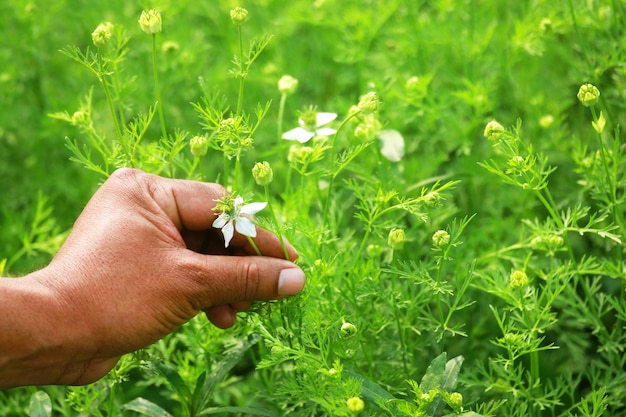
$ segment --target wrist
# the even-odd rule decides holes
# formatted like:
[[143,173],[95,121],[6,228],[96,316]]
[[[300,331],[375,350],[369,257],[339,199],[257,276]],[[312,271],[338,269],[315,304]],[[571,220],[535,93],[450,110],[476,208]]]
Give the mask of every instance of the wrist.
[[47,384],[58,383],[68,366],[72,352],[67,348],[72,345],[67,342],[69,333],[72,329],[72,325],[66,325],[63,320],[64,316],[60,303],[53,290],[42,284],[38,277],[49,272],[45,269],[21,278],[0,278],[0,298],[2,302],[0,306],[0,389],[24,385]]

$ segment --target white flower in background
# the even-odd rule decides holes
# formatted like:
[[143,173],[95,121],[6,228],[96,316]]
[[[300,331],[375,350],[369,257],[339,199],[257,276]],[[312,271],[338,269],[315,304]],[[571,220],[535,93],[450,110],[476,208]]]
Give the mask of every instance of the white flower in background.
[[403,136],[399,132],[395,130],[382,130],[378,135],[378,137],[381,142],[381,154],[387,159],[393,162],[398,162],[403,158],[405,151],[405,145]]
[[286,132],[282,136],[283,139],[288,140],[295,140],[301,143],[305,143],[316,136],[329,136],[335,134],[337,130],[327,127],[323,127],[337,118],[337,113],[321,112],[317,112],[314,108],[310,108],[302,113],[298,121],[300,126]]
[[255,225],[250,218],[244,216],[247,215],[253,215],[267,206],[267,202],[256,202],[243,205],[244,199],[240,196],[233,199],[231,196],[227,196],[216,205],[213,211],[221,212],[212,225],[215,228],[221,229],[225,242],[225,247],[228,247],[230,242],[233,237],[235,230],[243,235],[251,237],[256,237],[256,230]]

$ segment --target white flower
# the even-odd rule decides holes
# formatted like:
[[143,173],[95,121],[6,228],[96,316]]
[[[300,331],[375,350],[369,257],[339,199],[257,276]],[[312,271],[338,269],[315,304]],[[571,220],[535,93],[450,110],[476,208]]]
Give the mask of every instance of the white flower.
[[337,113],[321,112],[315,112],[314,118],[309,118],[304,114],[299,118],[298,122],[300,126],[286,132],[282,136],[282,138],[288,140],[296,140],[301,143],[305,143],[315,136],[329,136],[335,134],[337,130],[326,127],[321,127],[331,122],[337,118]]
[[225,247],[228,247],[235,230],[243,235],[251,237],[256,237],[256,230],[255,225],[249,218],[242,215],[253,215],[267,206],[267,202],[256,202],[248,204],[242,206],[244,201],[242,197],[238,196],[233,201],[231,198],[232,203],[228,201],[222,203],[216,206],[224,210],[211,225],[215,228],[221,229],[225,240]]
[[402,136],[398,131],[394,130],[384,130],[379,133],[378,137],[380,140],[382,145],[381,150],[381,154],[387,159],[393,162],[398,162],[403,158],[405,150],[405,145],[404,140]]

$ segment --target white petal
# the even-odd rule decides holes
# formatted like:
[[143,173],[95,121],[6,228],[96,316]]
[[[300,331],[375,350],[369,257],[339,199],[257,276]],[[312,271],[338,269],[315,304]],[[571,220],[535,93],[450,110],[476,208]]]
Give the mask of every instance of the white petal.
[[225,243],[225,247],[227,248],[234,234],[234,226],[232,221],[230,221],[221,229],[224,236]]
[[263,209],[267,206],[267,202],[256,202],[245,205],[241,208],[240,213],[245,214],[252,215]]
[[324,127],[316,130],[316,135],[321,136],[328,136],[332,135],[336,133],[336,130],[331,128],[324,128]]
[[235,223],[235,227],[238,232],[243,235],[252,237],[256,237],[256,229],[254,223],[250,219],[243,217],[239,217]]
[[329,123],[337,118],[337,114],[335,113],[323,112],[318,112],[316,116],[316,125],[317,127],[325,125]]
[[216,228],[220,228],[224,227],[227,223],[227,216],[226,216],[223,214],[222,214],[216,218],[212,225],[212,227]]
[[380,132],[379,137],[382,143],[381,153],[384,157],[393,162],[398,162],[403,158],[405,150],[405,145],[404,140],[402,136],[398,131],[394,130],[385,130]]
[[307,130],[301,127],[298,127],[286,132],[282,136],[283,139],[288,140],[296,140],[301,143],[304,143],[311,139],[314,135],[314,133]]

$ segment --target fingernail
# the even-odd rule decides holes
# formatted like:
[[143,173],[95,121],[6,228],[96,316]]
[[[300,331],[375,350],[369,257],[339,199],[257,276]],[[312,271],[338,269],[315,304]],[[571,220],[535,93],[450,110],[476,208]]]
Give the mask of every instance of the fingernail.
[[278,295],[283,296],[287,296],[294,295],[300,292],[304,286],[305,282],[305,276],[302,270],[298,268],[289,268],[281,271],[279,275],[278,286]]

